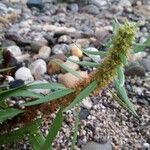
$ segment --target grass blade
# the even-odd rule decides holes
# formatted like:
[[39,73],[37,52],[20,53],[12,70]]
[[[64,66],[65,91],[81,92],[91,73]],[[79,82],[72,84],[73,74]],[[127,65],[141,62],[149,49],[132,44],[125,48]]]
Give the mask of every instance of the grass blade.
[[84,89],[84,90],[80,92],[78,96],[76,96],[76,97],[69,106],[64,109],[64,112],[70,109],[75,106],[82,101],[85,97],[89,96],[91,92],[95,89],[97,85],[96,81],[94,81],[89,85]]
[[7,109],[0,110],[0,123],[1,123],[7,120],[8,119],[10,119],[21,113],[23,113],[23,111],[18,109],[11,108],[7,108]]
[[39,99],[34,101],[28,102],[24,104],[21,105],[25,106],[29,106],[36,105],[48,102],[54,100],[55,100],[68,94],[73,92],[73,90],[71,89],[66,89],[62,90],[58,90],[47,95],[42,97],[42,98]]
[[29,135],[29,141],[32,146],[33,150],[41,150],[43,145],[45,141],[45,138],[42,134],[38,133],[38,130],[37,133],[32,134],[31,132]]
[[124,67],[119,66],[117,69],[118,79],[118,83],[119,81],[120,86],[123,86],[125,81],[124,73],[123,68]]
[[0,73],[11,70],[12,69],[16,67],[10,67],[8,68],[0,69]]
[[150,47],[150,37],[148,37],[146,41],[141,45],[142,44],[135,44],[133,47],[134,54],[135,53],[139,53],[137,52],[145,51],[143,50],[147,47]]
[[25,137],[28,133],[33,132],[31,133],[35,133],[37,132],[37,128],[39,127],[41,123],[41,119],[38,119],[32,122],[33,123],[28,124],[21,128],[15,131],[10,132],[5,134],[1,134],[0,137],[0,145],[9,143],[9,144],[13,142],[18,141]]
[[100,64],[86,61],[78,61],[68,58],[66,59],[77,64],[84,66],[94,67],[98,67]]
[[62,125],[62,123],[64,119],[63,112],[62,113],[63,109],[61,108],[56,115],[56,116],[51,127],[50,126],[49,132],[47,136],[44,144],[42,148],[43,150],[47,150],[52,149],[52,143],[56,136],[58,132]]
[[78,128],[80,122],[79,117],[80,110],[81,109],[77,108],[77,111],[75,119],[74,131],[72,132],[74,133],[73,136],[72,144],[70,150],[74,150],[74,146],[75,146],[77,140],[77,136]]

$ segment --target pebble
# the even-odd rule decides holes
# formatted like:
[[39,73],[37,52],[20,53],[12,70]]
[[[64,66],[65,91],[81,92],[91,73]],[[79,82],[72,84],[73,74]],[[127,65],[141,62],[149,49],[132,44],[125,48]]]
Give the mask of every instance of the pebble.
[[52,53],[55,54],[69,54],[70,53],[69,50],[69,46],[66,44],[56,44],[52,49]]
[[38,59],[36,60],[29,65],[29,69],[30,69],[32,74],[33,74],[36,79],[39,78],[47,72],[47,68],[46,63],[45,61],[41,59]]
[[127,68],[125,70],[125,74],[128,76],[133,76],[131,77],[138,76],[145,76],[145,68],[144,67],[140,66],[140,64],[136,62],[131,62]]
[[86,11],[90,14],[94,15],[98,15],[100,12],[98,7],[94,5],[90,4],[92,5],[85,6],[84,9]]
[[81,51],[80,47],[79,47],[76,45],[72,44],[71,46],[70,44],[70,48],[71,54],[80,58],[83,56],[83,52]]
[[44,5],[43,4],[42,0],[27,0],[27,6],[30,8],[35,7],[39,9],[42,9]]
[[51,52],[51,48],[47,46],[44,46],[40,48],[38,55],[38,57],[45,60],[49,58]]
[[[80,81],[80,79],[70,73],[67,73],[63,75],[59,75],[58,78],[58,82],[64,85],[69,88],[74,88],[76,84]],[[78,71],[78,72],[82,78],[88,78],[88,76],[87,72],[83,71]]]
[[90,114],[88,109],[81,107],[81,109],[79,115],[80,120],[84,120],[87,119],[87,118]]
[[88,98],[83,99],[82,104],[81,102],[82,107],[89,109],[91,109],[93,105],[92,101],[91,101],[90,97],[86,97]]
[[[79,65],[70,61],[66,61],[66,62],[62,64],[65,65],[67,67],[72,69],[76,71],[77,70],[79,70]],[[67,71],[62,68],[62,71],[63,73]]]
[[25,67],[22,67],[18,69],[15,74],[15,79],[20,80],[18,79],[25,81],[27,82],[25,83],[30,82],[34,81],[34,79],[32,75],[30,70],[29,69]]
[[140,63],[146,70],[146,71],[150,72],[150,58],[145,58],[141,60]]
[[15,57],[22,55],[22,53],[19,47],[15,45],[13,46],[11,46],[7,47],[7,49],[13,56],[13,57],[17,58]]
[[[49,62],[48,61],[47,70],[48,74],[51,74],[49,75],[53,74],[57,74],[61,72],[61,66],[56,63],[57,62],[61,64],[65,63],[64,62],[63,60],[56,57],[57,58],[51,58]],[[58,55],[58,54],[57,53],[57,55]]]
[[68,8],[70,10],[74,13],[78,12],[79,11],[79,7],[77,3],[73,3],[69,5]]

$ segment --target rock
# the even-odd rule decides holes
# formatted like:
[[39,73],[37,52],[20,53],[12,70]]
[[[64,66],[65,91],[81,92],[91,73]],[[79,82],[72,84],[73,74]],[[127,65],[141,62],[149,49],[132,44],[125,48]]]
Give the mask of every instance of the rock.
[[39,51],[42,47],[47,45],[48,44],[47,40],[42,40],[40,41],[35,41],[31,42],[31,48],[33,52],[38,53]]
[[150,72],[150,59],[149,58],[145,58],[141,60],[140,63],[146,70],[146,71]]
[[79,47],[73,44],[71,45],[70,46],[70,50],[72,55],[79,57],[79,58],[83,56],[83,53]]
[[13,56],[13,57],[17,58],[15,57],[22,55],[22,53],[19,47],[15,45],[13,46],[11,46],[7,47],[7,49]]
[[[76,84],[76,83],[80,81],[80,79],[70,73],[67,73],[63,75],[59,75],[58,78],[58,82],[64,85],[69,88],[73,88]],[[78,72],[81,76],[83,78],[88,78],[88,76],[87,72],[83,71],[78,71]]]
[[74,13],[78,12],[79,11],[79,7],[77,3],[73,3],[69,5],[68,8],[70,10]]
[[31,82],[35,80],[34,79],[32,75],[30,70],[29,69],[25,67],[22,67],[18,69],[15,74],[15,79],[19,80],[19,79],[27,82]]
[[93,105],[92,100],[91,102],[90,97],[86,97],[82,102],[82,107],[86,108],[87,109],[91,109]]
[[84,7],[84,11],[85,11],[90,14],[94,15],[98,15],[100,12],[98,7],[92,4]]
[[[30,88],[30,91],[37,93],[39,93],[45,95],[49,93],[50,91],[50,89],[33,89],[31,90]],[[38,80],[34,82],[33,81],[32,85],[39,84],[50,83],[48,81],[44,80]]]
[[139,63],[135,62],[130,62],[129,66],[125,69],[125,74],[128,76],[145,76],[145,71],[144,67],[140,66]]
[[52,49],[52,53],[55,54],[68,54],[69,52],[69,46],[66,44],[59,44],[55,45]]
[[[88,56],[92,58],[94,62],[95,61],[96,63],[100,63],[101,59],[102,58],[98,55],[94,55],[90,54]],[[95,48],[93,47],[89,47],[85,50],[90,51],[97,52],[99,51]]]
[[143,149],[145,150],[149,150],[150,148],[150,144],[148,143],[143,143]]
[[58,42],[61,43],[67,43],[68,44],[72,42],[72,40],[70,36],[66,35],[63,35],[59,37]]
[[43,4],[42,0],[27,0],[27,6],[30,8],[35,7],[39,9],[42,9],[44,5]]
[[56,63],[57,62],[61,64],[65,63],[64,62],[64,61],[58,58],[51,58],[47,66],[48,75],[49,74],[57,74],[61,72],[61,66]]
[[91,4],[92,4],[100,8],[103,6],[107,5],[107,1],[105,0],[91,0],[90,3]]
[[9,86],[10,88],[14,88],[24,85],[24,81],[20,79],[19,79],[9,82]]
[[90,114],[88,109],[81,107],[81,109],[79,115],[80,120],[84,120],[87,119],[87,118]]
[[31,63],[29,67],[29,69],[30,69],[32,74],[33,74],[36,79],[38,79],[39,78],[47,72],[47,68],[46,63],[45,61],[41,59],[37,59],[37,60]]
[[56,54],[52,56],[51,56],[49,60],[54,59],[59,59],[63,61],[67,60],[66,59],[66,56],[63,54]]
[[51,48],[47,46],[44,46],[40,48],[38,55],[38,57],[44,59],[48,59],[50,55],[51,51]]
[[[79,58],[78,57],[73,55],[74,56],[69,56],[68,58],[72,60],[79,61]],[[66,60],[70,62],[72,61]]]
[[[66,62],[62,64],[65,65],[67,67],[72,69],[76,71],[77,70],[79,70],[79,65],[70,61],[66,61]],[[63,73],[67,71],[62,68],[62,71]]]
[[[75,43],[76,43],[77,47],[79,44],[79,47],[84,48],[85,48],[89,47],[90,41],[89,43],[89,39],[83,38],[79,39],[77,39]],[[87,38],[87,35],[86,36]],[[90,34],[90,36],[91,36],[91,35]]]
[[81,150],[112,150],[112,147],[111,142],[107,142],[106,144],[101,144],[94,142],[88,142],[84,148]]

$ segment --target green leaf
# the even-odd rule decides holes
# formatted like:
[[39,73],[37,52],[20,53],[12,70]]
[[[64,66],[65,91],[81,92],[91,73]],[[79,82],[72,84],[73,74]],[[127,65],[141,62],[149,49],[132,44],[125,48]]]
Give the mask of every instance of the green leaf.
[[146,41],[141,45],[142,44],[135,44],[133,47],[133,49],[134,53],[138,53],[139,52],[144,51],[145,48],[150,46],[150,37],[148,37]]
[[47,95],[42,97],[42,98],[39,99],[34,101],[28,102],[24,104],[21,105],[25,106],[29,106],[36,105],[48,102],[54,100],[55,100],[64,96],[68,94],[73,92],[73,90],[71,89],[65,89],[63,90],[58,90]]
[[49,132],[47,136],[44,144],[42,148],[43,150],[47,150],[52,149],[52,145],[53,141],[55,138],[62,125],[62,123],[64,119],[63,112],[62,113],[63,109],[61,109],[63,108],[59,109],[58,113],[57,113],[52,125],[49,130]]
[[0,135],[0,145],[9,143],[9,144],[13,142],[19,141],[25,137],[28,133],[33,132],[31,133],[36,133],[37,131],[37,129],[40,125],[42,120],[40,119],[38,119],[32,122],[33,123],[28,124],[17,130],[3,134]]
[[98,67],[100,64],[86,61],[78,61],[68,58],[66,59],[77,64],[84,66],[94,67]]
[[41,150],[43,145],[45,141],[45,138],[42,134],[38,133],[38,130],[37,133],[32,133],[34,134],[30,133],[29,136],[29,141],[32,146],[33,149],[36,150]]
[[120,53],[119,52],[119,56],[121,60],[125,67],[126,66],[128,65],[128,61],[126,56],[124,54]]
[[6,108],[8,109],[0,110],[0,123],[1,123],[7,120],[8,119],[10,119],[23,112],[22,110],[11,108]]
[[65,70],[75,76],[80,79],[83,79],[80,74],[76,71],[68,67],[63,64],[58,63],[60,62],[54,61],[59,65]]
[[75,146],[77,140],[77,136],[78,128],[80,122],[79,117],[80,110],[81,109],[77,108],[77,113],[76,114],[74,127],[73,136],[72,144],[70,150],[74,150],[74,146]]
[[123,100],[121,101],[125,101],[124,102],[127,106],[128,109],[136,116],[138,116],[132,103],[128,98],[125,88],[120,86],[118,81],[115,79],[114,81],[117,92],[119,98]]
[[92,83],[85,88],[84,87],[83,91],[80,92],[78,96],[76,96],[76,97],[69,106],[64,109],[64,112],[70,109],[75,106],[79,103],[86,97],[89,95],[90,95],[91,92],[95,89],[97,85],[96,81],[93,81]]
[[118,68],[117,66],[117,71],[119,83],[120,86],[123,86],[125,81],[124,73],[123,68],[124,67],[119,66]]
[[103,51],[94,51],[86,50],[82,50],[85,54],[89,56],[90,55],[100,55],[102,57],[106,57],[108,53]]
[[128,109],[127,105],[125,105],[127,104],[123,102],[125,101],[121,101],[123,100],[119,98],[112,90],[108,89],[110,93],[111,93],[113,98],[123,107]]
[[53,90],[59,89],[63,89],[67,88],[63,85],[58,83],[42,83],[34,84],[34,82],[31,84],[27,85],[27,88],[30,89],[52,89],[50,90],[55,89]]
[[16,67],[10,67],[8,68],[0,69],[0,73],[10,70]]

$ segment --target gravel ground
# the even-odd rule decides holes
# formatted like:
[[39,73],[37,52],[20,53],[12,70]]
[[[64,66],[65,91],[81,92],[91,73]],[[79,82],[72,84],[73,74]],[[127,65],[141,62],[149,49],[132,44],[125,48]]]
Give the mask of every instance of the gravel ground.
[[[7,79],[10,85],[15,86],[18,80],[28,83],[33,81],[42,82],[56,82],[65,83],[67,82],[61,79],[68,78],[72,81],[77,80],[65,74],[65,73],[58,68],[49,67],[53,58],[59,58],[63,64],[65,56],[75,55],[73,59],[91,61],[89,57],[83,55],[72,43],[76,43],[79,47],[86,48],[104,48],[104,44],[112,34],[112,22],[114,18],[117,18],[119,22],[123,22],[126,18],[137,23],[137,33],[136,40],[142,44],[150,34],[150,4],[149,0],[95,0],[83,0],[73,1],[69,3],[59,3],[55,0],[43,0],[40,4],[40,0],[33,8],[32,0],[28,0],[28,4],[25,0],[0,0],[0,46],[9,50],[13,57],[14,58],[4,63],[8,66],[16,64],[18,67],[11,76],[8,76]],[[121,150],[150,150],[150,69],[149,65],[150,61],[150,49],[148,47],[145,51],[130,56],[129,66],[125,69],[126,79],[125,85],[130,99],[134,104],[137,112],[140,117],[138,119],[128,112],[120,107],[114,100],[107,89],[103,90],[99,95],[92,97],[87,97],[81,105],[80,112],[80,123],[76,148],[78,150],[82,149],[88,150],[92,149],[99,150]],[[53,145],[53,149],[60,150],[68,150],[71,143],[72,134],[73,134],[72,128],[74,124],[74,118],[75,110],[71,110],[66,113],[63,125]],[[25,138],[23,142],[13,144],[13,145],[0,147],[0,148],[5,150],[10,149],[14,150],[27,149],[31,149]],[[55,114],[51,114],[43,124],[41,131],[45,134],[47,134],[48,126],[53,118],[55,117]],[[77,65],[68,63],[68,65],[75,70],[78,70],[90,72],[93,68],[83,68]],[[101,62],[101,58],[95,58],[95,61]],[[39,91],[45,94],[50,91]],[[110,84],[110,88],[113,90],[114,86]],[[16,104],[15,100],[11,101],[12,104]],[[2,86],[7,83],[6,81],[2,84]],[[75,84],[71,84],[66,86],[71,86]],[[13,84],[9,82],[13,81]]]

